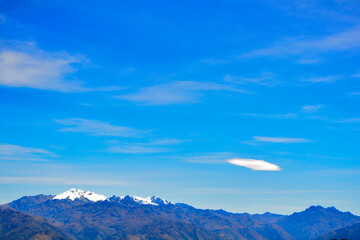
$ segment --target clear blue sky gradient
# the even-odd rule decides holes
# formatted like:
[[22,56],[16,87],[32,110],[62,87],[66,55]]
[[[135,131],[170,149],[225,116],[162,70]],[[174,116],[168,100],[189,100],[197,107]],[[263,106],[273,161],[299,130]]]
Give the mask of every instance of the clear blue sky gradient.
[[[183,1],[68,1],[5,0],[0,3],[0,202],[5,203],[25,195],[56,194],[75,186],[107,195],[157,195],[173,202],[184,202],[200,208],[224,209],[228,211],[258,213],[266,212],[289,213],[301,210],[313,204],[334,207],[359,214],[360,188],[360,107],[360,21],[358,1]],[[282,171],[257,171],[225,162],[233,158],[264,160],[280,167]]]

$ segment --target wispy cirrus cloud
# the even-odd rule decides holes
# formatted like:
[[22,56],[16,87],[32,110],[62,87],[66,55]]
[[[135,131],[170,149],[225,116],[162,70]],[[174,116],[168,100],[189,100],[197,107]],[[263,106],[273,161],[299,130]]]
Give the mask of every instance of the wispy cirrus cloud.
[[312,77],[308,79],[304,80],[304,82],[317,83],[328,83],[333,82],[341,78],[343,76],[339,75],[330,75],[330,76],[314,77]]
[[278,166],[274,164],[267,162],[263,160],[248,159],[234,158],[235,159],[230,159],[225,162],[227,162],[234,165],[239,166],[245,167],[255,171],[281,171],[281,168]]
[[22,87],[46,90],[51,90],[63,92],[71,92],[84,91],[85,89],[81,82],[65,80],[65,76],[76,71],[73,64],[79,64],[86,61],[83,57],[70,55],[65,53],[57,53],[53,54],[40,50],[25,51],[15,50],[2,50],[0,53],[0,85],[10,87]]
[[21,161],[48,161],[52,158],[56,157],[58,156],[54,153],[45,149],[36,148],[20,146],[21,145],[4,144],[0,144],[0,160]]
[[125,143],[127,144],[120,143],[116,141],[111,142],[112,145],[106,150],[109,152],[115,153],[134,154],[140,154],[155,153],[168,152],[172,150],[166,146],[179,144],[185,141],[178,139],[172,139],[166,138],[168,139],[161,139],[147,142],[143,143]]
[[254,136],[253,139],[254,141],[259,142],[279,143],[302,143],[311,142],[307,139],[301,138],[294,138],[276,137],[272,137],[258,136]]
[[284,119],[293,119],[298,118],[298,114],[294,113],[275,114],[267,114],[249,113],[245,113],[241,114],[237,114],[237,115],[244,116],[254,117],[265,118]]
[[136,129],[129,127],[119,126],[113,125],[107,122],[103,122],[96,120],[92,120],[77,118],[73,118],[69,119],[55,119],[54,121],[57,123],[68,127],[60,129],[59,131],[68,132],[77,132],[86,133],[93,136],[112,136],[127,137],[131,137],[136,138],[146,134],[146,131]]
[[[360,121],[360,117],[352,117],[347,118],[339,117],[330,117],[324,116],[308,115],[308,113],[314,113],[318,110],[314,109],[311,112],[309,108],[306,110],[302,109],[303,115],[297,114],[264,114],[252,113],[236,114],[239,116],[245,116],[263,118],[284,119],[292,119],[311,120],[322,121],[326,122],[335,123],[359,123]],[[242,143],[250,144],[254,144],[256,142],[252,141],[246,141]],[[311,108],[310,104],[308,107]],[[316,106],[318,105],[313,105]]]
[[307,106],[302,106],[301,108],[302,112],[307,113],[312,113],[317,112],[321,107],[322,109],[322,105],[305,105]]
[[117,146],[112,146],[108,148],[108,151],[114,153],[134,154],[140,154],[155,153],[168,152],[169,150],[165,148],[145,146],[141,144],[127,144],[129,145]]
[[341,123],[360,123],[360,117],[358,118],[344,118],[336,120],[334,120],[334,122]]
[[179,159],[185,162],[191,163],[210,164],[221,164],[225,163],[225,160],[236,156],[236,154],[231,152],[215,152],[213,153],[207,153],[200,155],[183,157],[179,157]]
[[49,52],[36,48],[33,43],[22,43],[25,47],[18,49],[9,48],[0,50],[0,85],[8,87],[18,87],[29,88],[62,92],[77,92],[100,91],[111,91],[124,89],[121,87],[101,87],[93,88],[85,87],[83,82],[77,80],[74,77],[70,78],[70,75],[74,73],[82,66],[90,61],[81,55],[71,55],[65,52]]
[[315,57],[317,61],[308,61],[303,63],[310,63],[317,62],[320,59],[315,55],[322,53],[334,52],[350,50],[355,49],[360,47],[360,26],[357,26],[350,29],[329,36],[321,37],[317,39],[293,39],[281,42],[278,44],[265,48],[256,50],[240,55],[239,58],[243,58],[264,57],[268,56],[279,57],[285,57],[292,56],[296,55],[301,56],[301,55]]
[[143,105],[162,105],[179,104],[194,103],[199,102],[204,93],[210,91],[224,91],[241,92],[245,92],[230,85],[214,83],[215,82],[206,82],[184,81],[175,81],[167,83],[143,88],[136,92],[125,95],[116,96],[116,98],[132,101],[138,104]]
[[246,77],[230,75],[225,76],[224,79],[227,83],[228,82],[236,84],[257,84],[264,85],[268,86],[273,85],[280,82],[281,81],[275,80],[275,75],[272,73],[263,73],[256,77]]

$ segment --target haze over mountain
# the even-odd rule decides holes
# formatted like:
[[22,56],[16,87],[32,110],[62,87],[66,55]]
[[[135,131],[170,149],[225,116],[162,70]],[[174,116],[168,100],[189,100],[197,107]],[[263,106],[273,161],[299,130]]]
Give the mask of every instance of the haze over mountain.
[[4,206],[46,219],[57,228],[77,239],[182,239],[212,239],[247,240],[289,240],[312,239],[319,237],[335,229],[353,224],[360,221],[360,217],[354,215],[348,212],[344,213],[334,208],[325,208],[318,206],[313,206],[302,212],[296,213],[289,216],[269,213],[262,214],[232,213],[221,210],[209,210],[198,209],[183,203],[172,203],[158,197],[151,197],[143,198],[135,196],[114,196],[107,198],[103,195],[76,189],[71,189],[55,196],[49,195],[25,196]]

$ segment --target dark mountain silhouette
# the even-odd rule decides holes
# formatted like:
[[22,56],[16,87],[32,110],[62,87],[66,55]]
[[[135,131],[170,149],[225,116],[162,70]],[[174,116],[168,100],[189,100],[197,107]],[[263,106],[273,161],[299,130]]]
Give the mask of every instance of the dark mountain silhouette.
[[[64,228],[69,233],[78,239],[194,239],[250,239],[254,240],[289,239],[293,239],[289,234],[280,227],[275,224],[269,223],[264,223],[253,219],[247,214],[234,214],[223,211],[207,210],[203,210],[197,209],[185,204],[163,204],[158,200],[160,204],[156,205],[148,205],[140,204],[128,196],[121,198],[114,196],[105,201],[94,202],[81,198],[73,201],[68,199],[58,200],[36,196],[22,198],[8,204],[8,206],[16,209],[21,205],[21,210],[36,216],[44,217],[50,221],[56,226]],[[42,203],[39,199],[45,200]]]
[[43,217],[56,227],[65,231],[76,239],[96,240],[101,239],[161,239],[238,240],[310,240],[324,235],[335,229],[343,227],[359,222],[360,218],[348,212],[341,212],[333,207],[327,208],[313,206],[302,212],[296,213],[289,216],[270,213],[260,214],[238,214],[227,212],[223,210],[208,210],[198,209],[183,203],[172,204],[158,197],[142,198],[130,196],[103,198],[107,200],[92,199],[93,196],[102,197],[88,192],[82,192],[73,189],[58,197],[42,195],[23,197],[8,204],[6,206],[36,216]]
[[356,223],[356,224],[346,227],[334,230],[333,230],[329,233],[323,236],[318,238],[317,240],[321,240],[338,239],[342,239],[355,240],[360,239],[360,223]]
[[360,221],[360,217],[354,215],[349,212],[342,212],[333,207],[326,208],[319,206],[312,206],[302,212],[295,213],[280,220],[276,223],[298,240],[307,240],[316,238],[325,234],[332,230],[350,225]]
[[0,239],[13,240],[69,240],[74,239],[62,230],[57,228],[43,218],[31,216],[27,214],[21,212],[6,208],[0,208]]

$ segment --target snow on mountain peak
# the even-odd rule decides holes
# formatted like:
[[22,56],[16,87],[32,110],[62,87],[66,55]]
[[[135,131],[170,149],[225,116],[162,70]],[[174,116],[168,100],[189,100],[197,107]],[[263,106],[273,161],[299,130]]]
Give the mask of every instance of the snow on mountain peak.
[[137,202],[141,204],[148,205],[157,205],[157,204],[152,202],[151,199],[151,197],[142,198],[142,197],[135,196],[131,196],[132,199]]
[[72,200],[84,198],[93,202],[102,201],[106,200],[109,201],[114,201],[118,199],[118,200],[122,201],[127,198],[131,199],[137,203],[145,205],[165,205],[170,204],[170,202],[166,200],[160,198],[156,196],[150,197],[144,197],[146,198],[135,196],[128,196],[130,195],[118,197],[114,196],[109,198],[107,198],[103,195],[94,193],[89,191],[85,192],[85,191],[81,189],[71,188],[71,189],[64,192],[53,197],[53,199],[61,200],[66,199]]
[[[136,196],[128,196],[131,198],[136,202],[140,204],[149,205],[166,205],[170,203],[169,201],[165,200],[155,196],[151,197],[146,197],[144,198]],[[122,198],[124,198],[123,196]]]
[[93,202],[102,201],[106,200],[106,197],[103,195],[94,193],[89,191],[85,192],[84,190],[80,189],[71,188],[71,189],[55,196],[53,199],[57,199],[60,200],[65,199],[69,199],[73,201],[76,199],[83,198],[87,199]]
[[130,199],[131,200],[139,204],[146,205],[156,205],[154,206],[162,205],[166,205],[171,203],[168,201],[155,196],[151,197],[144,197],[146,198],[135,196],[131,196],[129,195],[118,197],[114,196],[107,199],[107,201],[126,201]]

